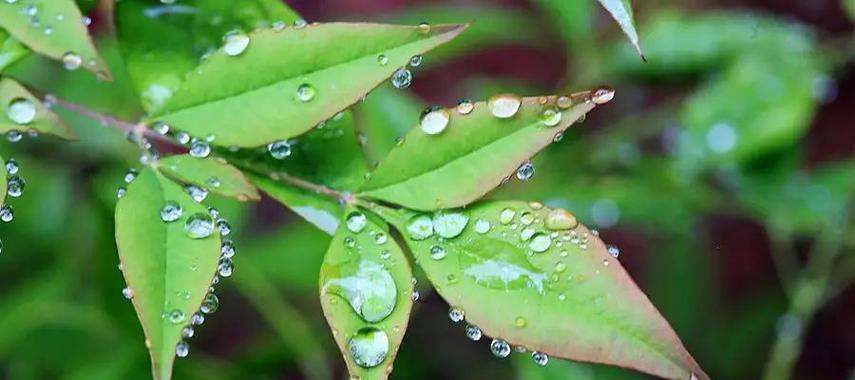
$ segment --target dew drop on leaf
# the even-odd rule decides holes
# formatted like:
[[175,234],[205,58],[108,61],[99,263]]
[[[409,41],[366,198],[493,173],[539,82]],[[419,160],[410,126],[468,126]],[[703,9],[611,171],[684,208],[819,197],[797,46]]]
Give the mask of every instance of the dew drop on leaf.
[[520,240],[523,241],[527,241],[533,237],[536,231],[533,227],[525,227],[520,233]]
[[8,174],[17,174],[19,170],[19,166],[16,160],[12,159],[8,159],[5,164],[5,168]]
[[133,291],[130,287],[126,287],[122,289],[122,294],[125,299],[130,300],[133,298]]
[[515,210],[514,210],[510,208],[506,208],[502,210],[500,214],[499,219],[501,223],[506,225],[512,222],[516,214]]
[[614,97],[615,93],[614,89],[607,87],[600,87],[593,92],[591,99],[595,104],[601,105],[610,102]]
[[333,278],[326,280],[322,289],[324,293],[333,294],[343,298],[348,302],[355,313],[362,317],[365,321],[373,323],[381,321],[390,315],[394,309],[397,298],[397,289],[390,272],[381,265],[371,261],[364,260],[357,263],[349,262],[336,266],[333,270],[335,274]]
[[382,363],[385,359],[389,351],[389,342],[388,337],[385,332],[373,327],[366,327],[357,331],[348,341],[348,350],[355,363],[362,367],[369,368],[374,367]]
[[290,143],[286,140],[278,140],[268,144],[268,151],[273,158],[280,160],[284,159],[291,155],[291,147]]
[[216,222],[216,227],[218,231],[221,236],[226,236],[230,234],[231,230],[231,226],[229,222],[227,220],[223,219],[218,219]]
[[191,338],[194,336],[195,332],[192,326],[186,326],[182,328],[181,333],[182,338],[189,339],[187,338]]
[[277,20],[272,23],[271,26],[274,31],[279,32],[285,29],[286,25],[287,26],[285,22],[281,20]]
[[562,209],[553,209],[547,214],[545,221],[546,228],[553,230],[563,230],[572,229],[578,226],[578,222],[575,216],[571,213]]
[[224,41],[223,50],[227,55],[232,56],[237,56],[241,54],[245,51],[248,46],[250,42],[250,38],[247,34],[243,32],[238,30],[234,30],[227,33],[224,37]]
[[489,98],[487,104],[488,108],[493,116],[503,119],[512,117],[517,113],[521,105],[521,100],[518,96],[511,94],[499,94],[501,95],[496,95]]
[[64,68],[69,71],[73,71],[78,69],[82,64],[83,60],[80,56],[72,52],[66,52],[61,58]]
[[573,103],[571,98],[567,96],[561,96],[557,97],[556,104],[559,109],[567,109],[571,107]]
[[459,101],[457,106],[456,107],[457,112],[462,115],[466,115],[470,113],[474,110],[474,103],[470,100],[466,99],[462,99],[464,100]]
[[124,182],[128,184],[130,184],[136,177],[138,173],[135,169],[129,169],[125,174],[123,178]]
[[608,249],[607,247],[608,252],[612,257],[617,258],[619,257],[620,253],[620,251],[618,247],[614,245],[608,245]]
[[420,120],[420,126],[423,132],[429,135],[436,135],[442,133],[448,125],[450,117],[448,110],[441,107],[431,107],[424,112]]
[[542,113],[540,117],[541,122],[548,127],[553,127],[559,124],[561,120],[562,114],[557,110],[553,108],[546,108]]
[[380,232],[375,235],[375,243],[379,245],[382,245],[386,243],[388,239],[388,237],[385,233],[381,232]]
[[315,88],[311,85],[307,83],[302,83],[297,89],[296,94],[298,99],[302,102],[308,102],[315,98],[316,92]]
[[444,248],[439,245],[435,245],[430,248],[430,255],[432,259],[437,260],[441,260],[446,257],[446,252]]
[[167,316],[171,324],[179,324],[185,321],[185,316],[184,312],[178,309],[174,309],[169,312]]
[[191,138],[189,134],[185,132],[181,131],[180,131],[176,133],[174,137],[175,141],[182,145],[185,145],[190,142]]
[[161,220],[165,222],[171,222],[176,220],[181,217],[183,211],[181,206],[177,202],[173,201],[167,201],[160,211]]
[[499,358],[506,358],[511,353],[511,349],[508,343],[503,340],[497,339],[493,339],[490,346],[490,349],[493,355]]
[[417,241],[426,239],[433,235],[434,229],[433,223],[430,216],[423,214],[412,217],[407,224],[407,230],[412,240],[417,240]]
[[4,205],[0,210],[0,220],[7,223],[12,221],[14,218],[14,210],[11,205]]
[[468,223],[469,219],[469,216],[463,213],[454,211],[440,211],[434,214],[432,221],[433,230],[440,236],[447,239],[456,237],[461,234]]
[[426,34],[430,32],[431,31],[431,27],[429,23],[425,22],[422,22],[418,24],[418,31],[423,34]]
[[354,233],[358,233],[362,231],[365,227],[367,223],[367,218],[363,213],[359,212],[352,212],[347,216],[346,221],[346,226],[350,231]]
[[389,59],[385,54],[379,54],[377,58],[378,63],[382,66],[384,66],[388,63]]
[[392,76],[391,81],[394,87],[398,89],[402,89],[406,88],[410,86],[412,82],[412,72],[405,68],[400,68],[396,70]]
[[293,26],[297,29],[301,29],[306,27],[308,24],[306,20],[304,19],[298,19],[293,22]]
[[537,351],[533,351],[531,355],[532,359],[534,363],[540,366],[544,366],[547,365],[549,359],[547,354]]
[[201,202],[205,200],[209,192],[205,189],[194,185],[189,185],[185,187],[186,191],[196,203]]
[[185,232],[190,238],[197,239],[201,239],[206,238],[212,234],[214,230],[214,225],[212,219],[208,214],[199,212],[190,216],[185,223]]
[[413,67],[417,67],[421,64],[423,59],[422,55],[415,55],[411,57],[409,61],[409,66]]
[[196,139],[194,138],[191,143],[190,149],[189,150],[189,154],[194,157],[200,158],[204,158],[209,156],[211,152],[211,148],[209,144],[205,141],[200,139]]
[[465,334],[467,338],[473,341],[478,341],[481,339],[482,335],[480,328],[474,325],[468,324],[465,329]]
[[15,143],[20,141],[24,137],[23,136],[20,131],[14,130],[10,130],[7,134],[7,140],[10,142]]
[[[219,300],[215,293],[209,292],[204,299],[201,305],[200,310],[203,314],[211,314],[217,311],[219,307]],[[204,317],[200,320],[204,321]]]
[[545,252],[551,245],[551,239],[547,234],[538,233],[533,236],[529,244],[529,248],[533,251],[539,253]]
[[222,258],[219,262],[217,270],[219,275],[220,276],[225,278],[230,277],[233,273],[234,267],[231,259],[227,258]]
[[204,323],[205,318],[203,314],[199,312],[197,312],[192,315],[190,320],[191,324],[196,326],[201,325]]
[[452,307],[449,311],[448,315],[449,315],[450,320],[455,323],[459,323],[465,319],[465,312],[461,309],[454,307]]
[[188,356],[189,352],[189,346],[186,342],[182,341],[180,341],[176,346],[175,350],[176,356],[180,358],[184,358]]
[[223,240],[221,247],[221,253],[222,257],[226,258],[230,258],[234,256],[236,252],[234,244],[231,240],[225,239],[227,240]]
[[478,219],[477,219],[474,225],[474,229],[477,233],[481,234],[485,234],[490,231],[492,227],[490,223],[490,222],[485,219],[481,218],[480,218]]
[[20,125],[30,124],[35,118],[36,114],[36,109],[34,103],[28,99],[19,97],[19,98],[12,99],[8,106],[7,113],[8,118],[14,123]]
[[532,178],[535,170],[533,164],[529,162],[525,162],[517,169],[516,173],[516,177],[521,180],[526,181]]
[[[117,188],[116,195],[117,198],[121,198],[124,197],[127,191],[127,190],[125,187],[121,186]],[[12,195],[11,192],[10,195]]]

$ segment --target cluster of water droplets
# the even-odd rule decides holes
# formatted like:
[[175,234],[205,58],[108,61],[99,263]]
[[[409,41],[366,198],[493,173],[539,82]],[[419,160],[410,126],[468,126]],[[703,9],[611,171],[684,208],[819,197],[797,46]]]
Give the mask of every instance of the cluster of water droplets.
[[[5,167],[7,178],[7,196],[13,198],[17,198],[23,195],[25,184],[24,180],[19,176],[20,167],[16,160],[10,158],[5,163]],[[0,221],[7,223],[11,222],[14,218],[14,208],[9,204],[4,204],[0,209]],[[2,252],[2,241],[0,241],[0,252]]]

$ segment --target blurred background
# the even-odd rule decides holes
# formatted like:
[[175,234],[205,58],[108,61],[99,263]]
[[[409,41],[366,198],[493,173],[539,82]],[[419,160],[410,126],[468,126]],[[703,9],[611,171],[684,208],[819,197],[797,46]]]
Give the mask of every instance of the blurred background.
[[[525,184],[513,180],[489,196],[540,201],[567,208],[621,250],[620,260],[670,323],[704,369],[715,379],[855,379],[855,223],[855,33],[855,0],[653,0],[634,3],[646,64],[639,59],[616,25],[594,1],[566,0],[407,1],[403,0],[287,0],[309,22],[349,20],[415,23],[473,22],[471,27],[452,43],[425,55],[411,88],[403,92],[386,83],[353,108],[370,158],[377,161],[413,125],[426,105],[454,105],[460,98],[482,99],[500,91],[531,95],[576,91],[603,83],[615,87],[618,95],[533,160],[537,174]],[[132,306],[121,296],[122,282],[113,237],[114,194],[126,169],[137,165],[137,150],[118,132],[71,113],[61,113],[82,137],[71,145],[48,138],[26,139],[18,145],[0,141],[0,155],[18,160],[27,185],[23,197],[10,201],[16,211],[14,222],[0,224],[0,379],[150,379],[148,356]],[[317,301],[317,274],[329,237],[270,199],[251,205],[214,200],[236,230],[236,274],[217,289],[223,306],[196,331],[189,358],[178,361],[175,379],[339,379],[347,376]],[[557,360],[540,369],[524,354],[506,361],[492,358],[486,341],[472,342],[447,318],[447,305],[420,280],[420,294],[392,379],[649,379],[621,369]],[[83,0],[102,54],[109,59],[116,82],[103,84],[87,73],[63,71],[59,64],[32,56],[16,64],[9,74],[30,86],[133,121],[142,112],[123,71],[109,19],[93,0]]]

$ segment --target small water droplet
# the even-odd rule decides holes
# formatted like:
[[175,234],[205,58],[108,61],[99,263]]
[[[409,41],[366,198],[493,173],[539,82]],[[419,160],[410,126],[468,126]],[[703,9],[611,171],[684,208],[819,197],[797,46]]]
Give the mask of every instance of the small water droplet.
[[559,109],[567,109],[571,107],[573,103],[571,98],[567,96],[561,96],[557,97],[556,104]]
[[216,226],[218,231],[221,236],[226,236],[230,234],[231,230],[231,226],[229,222],[227,220],[223,219],[218,219],[216,222]]
[[185,223],[185,231],[190,238],[197,239],[201,239],[206,238],[212,234],[214,230],[214,225],[211,217],[206,213],[199,212],[190,216]]
[[194,185],[189,185],[185,187],[185,190],[191,197],[196,203],[201,202],[205,200],[209,192],[205,189]]
[[348,340],[348,351],[356,364],[362,367],[369,368],[376,367],[384,361],[389,351],[389,341],[385,332],[373,327],[366,327],[359,330]]
[[294,28],[299,29],[305,28],[308,24],[306,20],[304,19],[298,19],[293,22],[293,24]]
[[521,328],[526,326],[527,325],[527,321],[524,317],[520,316],[516,317],[514,322],[515,326]]
[[291,155],[291,144],[286,140],[278,140],[268,144],[268,151],[273,158],[280,160],[284,159]]
[[184,358],[188,356],[189,352],[189,346],[186,342],[182,341],[180,341],[176,346],[175,350],[176,356],[180,358]]
[[533,351],[531,355],[532,359],[534,363],[540,366],[544,366],[547,365],[548,361],[548,355],[542,352],[537,351]]
[[5,168],[8,174],[13,174],[11,175],[17,174],[19,170],[19,166],[16,160],[12,159],[8,159],[5,164]]
[[564,230],[576,228],[578,226],[578,222],[575,216],[568,211],[561,209],[555,209],[550,211],[546,218],[545,223],[546,227],[551,230]]
[[19,97],[12,100],[8,103],[7,115],[10,120],[16,124],[23,125],[31,123],[36,118],[36,111],[35,104],[29,99]]
[[374,240],[375,238],[375,243],[379,245],[382,245],[386,243],[388,239],[388,235],[384,233],[380,232],[375,235]]
[[485,219],[482,218],[478,218],[475,223],[474,228],[476,232],[481,234],[485,234],[490,231],[492,227],[490,223],[490,222]]
[[459,114],[464,115],[470,114],[474,109],[475,105],[472,101],[467,99],[462,99],[464,100],[459,101],[457,106],[456,109]]
[[465,333],[467,338],[473,341],[478,341],[480,340],[482,336],[482,332],[479,327],[470,324],[468,325],[467,325],[465,329]]
[[448,314],[451,321],[455,323],[459,323],[465,319],[465,312],[461,309],[454,307],[450,308],[450,309]]
[[0,208],[0,220],[7,223],[12,221],[14,218],[14,210],[11,205],[5,205],[1,207],[3,208]]
[[195,332],[192,326],[186,326],[182,328],[181,333],[182,338],[187,339],[191,338],[194,336]]
[[196,326],[201,325],[204,323],[205,319],[204,315],[202,313],[198,312],[192,315],[190,320],[191,324]]
[[493,355],[499,358],[506,358],[511,353],[511,349],[508,343],[503,340],[497,339],[493,339],[490,346],[491,351]]
[[169,321],[173,324],[179,324],[185,321],[185,313],[182,311],[178,309],[173,309],[167,314]]
[[431,31],[431,27],[429,23],[425,22],[422,22],[418,24],[418,31],[423,34],[426,34],[430,32]]
[[15,130],[11,130],[7,132],[7,139],[9,142],[16,143],[20,141],[23,137],[23,136],[19,131]]
[[436,135],[441,133],[445,130],[449,123],[450,115],[447,109],[440,107],[430,107],[422,115],[420,121],[420,126],[423,132],[429,135]]
[[407,230],[409,233],[412,240],[423,240],[433,235],[434,229],[433,223],[430,216],[423,214],[414,216],[407,224]]
[[415,55],[411,57],[409,61],[409,66],[413,67],[417,67],[421,64],[423,59],[422,55]]
[[226,258],[230,258],[234,256],[236,252],[234,244],[231,240],[225,239],[227,240],[223,240],[221,247],[221,253],[222,257]]
[[559,124],[561,120],[562,114],[561,112],[553,108],[546,108],[542,113],[540,119],[543,124],[548,127],[553,127]]
[[272,29],[277,32],[284,30],[287,25],[286,24],[283,20],[277,20],[272,23]]
[[209,144],[205,141],[200,139],[193,139],[189,150],[189,154],[194,157],[200,158],[204,158],[209,156],[211,152],[211,148]]
[[613,257],[616,258],[618,258],[620,253],[620,251],[618,247],[614,245],[609,245],[607,249],[609,254]]
[[601,105],[610,102],[614,97],[615,93],[614,89],[607,87],[600,87],[593,92],[591,99],[595,104]]
[[559,261],[555,266],[555,271],[559,273],[560,273],[565,271],[567,267],[565,263],[561,261]]
[[493,116],[503,119],[512,117],[517,113],[521,105],[521,100],[518,96],[511,94],[501,94],[490,97],[487,104],[488,108]]
[[234,30],[227,33],[224,37],[223,42],[224,40],[223,51],[230,56],[238,56],[244,52],[250,43],[250,37],[244,32],[238,30]]
[[133,169],[129,169],[125,174],[123,178],[124,182],[128,184],[130,184],[135,179],[138,174],[137,170]]
[[509,208],[506,208],[501,211],[499,219],[501,223],[506,225],[512,222],[514,217],[515,217],[516,213],[514,210]]
[[402,89],[406,88],[410,86],[412,82],[412,72],[405,68],[400,68],[395,71],[392,77],[391,81],[394,87],[398,89]]
[[230,277],[233,273],[234,268],[232,260],[228,258],[223,258],[219,261],[217,269],[219,276],[226,278]]
[[547,234],[538,233],[533,236],[529,244],[529,248],[533,251],[539,253],[545,252],[551,245],[551,239]]
[[351,232],[358,233],[362,231],[365,227],[367,223],[367,218],[363,213],[359,212],[351,212],[346,219],[346,226]]
[[177,131],[179,132],[176,132],[174,137],[175,141],[182,145],[185,145],[189,143],[191,139],[190,135],[188,133],[181,131]]
[[160,211],[161,220],[165,222],[171,222],[176,220],[181,217],[183,211],[181,206],[177,202],[173,201],[167,201]]
[[382,66],[385,66],[387,63],[388,65],[389,58],[384,54],[380,54],[377,58],[378,63]]
[[67,52],[61,57],[63,64],[64,68],[69,71],[73,71],[78,69],[81,65],[83,61],[81,57],[73,52]]
[[217,296],[213,293],[209,292],[206,296],[201,305],[200,311],[205,314],[211,314],[217,311],[219,307],[219,300]]
[[516,177],[521,180],[525,181],[529,180],[533,177],[535,170],[533,164],[530,162],[525,162],[517,169],[516,173]]
[[433,230],[441,237],[449,239],[460,235],[468,223],[469,219],[469,216],[463,213],[454,211],[440,211],[434,214],[432,221]]
[[311,85],[307,83],[302,83],[297,89],[296,94],[298,99],[302,102],[308,102],[312,100],[315,96],[316,92],[315,88]]
[[418,301],[420,298],[420,294],[419,292],[414,290],[411,296],[412,301]]
[[126,287],[122,289],[122,294],[125,299],[130,300],[133,298],[133,291],[130,287]]
[[430,248],[430,255],[432,259],[436,260],[440,260],[446,257],[446,253],[445,249],[441,246],[439,245],[435,245]]
[[124,197],[127,191],[127,190],[125,187],[121,186],[117,188],[116,195],[117,198],[121,198]]

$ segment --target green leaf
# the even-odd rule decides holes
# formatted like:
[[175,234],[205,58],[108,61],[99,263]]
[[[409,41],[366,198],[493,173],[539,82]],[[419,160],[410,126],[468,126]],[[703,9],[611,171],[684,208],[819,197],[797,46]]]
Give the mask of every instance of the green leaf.
[[639,55],[644,59],[644,54],[639,44],[639,38],[636,30],[632,7],[629,0],[598,0],[601,5],[607,10],[619,25]]
[[3,72],[5,68],[11,65],[19,60],[29,54],[29,50],[17,40],[9,35],[5,30],[0,29],[0,72]]
[[343,209],[340,204],[328,196],[300,188],[288,183],[281,179],[277,179],[252,173],[248,173],[248,177],[255,185],[271,197],[289,208],[315,226],[330,235],[334,234],[338,227],[338,220],[342,217]]
[[578,223],[573,215],[564,210],[547,208],[540,204],[514,201],[480,202],[462,210],[446,210],[425,214],[404,210],[378,209],[380,213],[400,230],[417,261],[441,296],[453,307],[461,310],[469,324],[477,326],[485,335],[552,356],[580,361],[601,363],[625,367],[670,379],[709,379],[686,351],[669,325],[635,284],[596,234]]
[[7,178],[8,173],[6,169],[6,163],[1,156],[0,159],[0,165],[2,165],[2,168],[0,168],[0,205],[4,204],[7,193],[7,185],[8,187]]
[[540,9],[540,13],[552,23],[554,28],[558,31],[564,40],[571,43],[576,43],[590,38],[594,30],[592,26],[594,17],[594,5],[589,1],[536,0],[532,3]]
[[187,184],[192,184],[206,189],[213,193],[237,199],[243,201],[251,200],[256,201],[260,200],[260,195],[257,190],[249,181],[240,170],[230,165],[221,158],[198,158],[187,155],[177,155],[159,159],[158,168],[162,173],[176,181]]
[[849,19],[855,21],[855,0],[841,0],[842,5]]
[[[197,311],[208,293],[208,289],[217,269],[221,240],[218,233],[199,239],[191,238],[185,230],[187,220],[200,215],[210,218],[205,207],[193,201],[182,187],[151,168],[145,168],[128,187],[126,195],[118,200],[115,217],[116,241],[126,283],[133,293],[132,301],[143,328],[151,357],[154,380],[170,380],[182,328],[190,322],[191,315]],[[161,211],[166,202],[177,202],[183,210],[179,219],[165,223],[161,218]],[[210,226],[214,230],[213,221],[208,219]]]
[[413,278],[409,262],[395,240],[390,236],[388,226],[373,215],[367,214],[349,206],[346,218],[334,236],[322,264],[319,281],[321,304],[336,341],[345,359],[351,376],[365,380],[386,379],[390,372],[399,346],[406,330],[412,305]]
[[[37,53],[59,60],[68,65],[66,59],[73,56],[80,62],[79,66],[95,73],[104,78],[111,78],[108,67],[98,54],[89,36],[87,28],[82,21],[83,17],[74,0],[33,0],[29,1],[20,1],[0,7],[0,26],[16,39]],[[34,22],[38,23],[39,27],[33,27]]]
[[6,78],[0,78],[0,109],[3,113],[0,117],[0,133],[6,133],[12,131],[22,132],[32,130],[42,133],[54,135],[66,139],[75,139],[76,135],[57,115],[43,105],[41,101],[31,94],[28,90],[12,79]]
[[[215,143],[224,146],[252,147],[300,135],[354,103],[408,62],[411,56],[423,53],[451,39],[465,28],[459,25],[440,25],[427,28],[371,24],[331,23],[288,28],[280,31],[271,28],[248,33],[249,43],[238,56],[230,56],[222,49],[216,51],[195,70],[190,73],[180,87],[162,108],[152,113],[151,120],[161,121],[196,136],[215,135]],[[380,63],[379,55],[385,55],[386,64]],[[296,93],[302,88],[302,100]]]
[[356,120],[359,132],[364,136],[367,142],[363,147],[366,157],[372,166],[382,160],[395,145],[398,138],[402,138],[411,129],[413,116],[419,114],[426,107],[412,94],[389,87],[381,86],[369,94],[364,101],[355,106]]
[[[378,166],[360,190],[362,196],[387,201],[415,209],[428,210],[462,206],[476,200],[498,185],[522,163],[551,142],[555,137],[596,106],[597,102],[604,103],[614,93],[609,89],[602,89],[565,96],[522,97],[518,112],[507,118],[493,116],[490,105],[512,102],[521,98],[510,95],[500,95],[487,102],[475,103],[471,113],[461,114],[456,108],[434,111],[449,116],[447,126],[441,133],[432,135],[425,132],[419,127],[412,129],[405,138],[403,144],[393,149]],[[553,117],[545,124],[545,116],[549,113],[561,115]]]
[[292,23],[300,17],[279,0],[250,0],[238,1],[216,0],[191,0],[172,5],[166,5],[144,0],[124,0],[116,4],[116,21],[118,37],[129,74],[146,110],[152,111],[161,107],[178,89],[186,74],[199,64],[202,56],[220,47],[224,35],[231,30],[252,30],[271,26],[275,22]]

